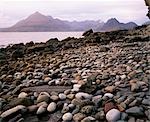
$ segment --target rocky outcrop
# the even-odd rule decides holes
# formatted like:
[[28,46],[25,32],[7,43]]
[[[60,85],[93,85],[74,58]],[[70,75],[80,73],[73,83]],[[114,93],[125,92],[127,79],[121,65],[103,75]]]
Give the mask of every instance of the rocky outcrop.
[[146,7],[147,5],[148,7],[148,11],[147,15],[149,18],[150,20],[150,1],[149,0],[145,0]]

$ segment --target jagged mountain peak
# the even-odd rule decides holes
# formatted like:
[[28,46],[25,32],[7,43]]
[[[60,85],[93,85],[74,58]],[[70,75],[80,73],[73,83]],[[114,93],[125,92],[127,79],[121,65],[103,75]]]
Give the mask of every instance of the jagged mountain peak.
[[119,23],[119,22],[116,18],[112,18],[110,19],[105,23],[112,23],[110,24],[115,23]]
[[13,26],[9,28],[6,28],[0,29],[0,31],[11,32],[15,31],[20,32],[31,32],[35,31],[33,32],[56,31],[84,31],[92,28],[95,31],[108,31],[122,29],[128,29],[132,28],[136,26],[136,24],[132,23],[131,22],[126,24],[122,23],[119,22],[116,18],[112,18],[110,19],[105,23],[99,20],[94,20],[76,21],[72,21],[72,22],[55,18],[51,17],[53,16],[48,16],[44,15],[37,11],[29,16],[25,19],[20,21]]

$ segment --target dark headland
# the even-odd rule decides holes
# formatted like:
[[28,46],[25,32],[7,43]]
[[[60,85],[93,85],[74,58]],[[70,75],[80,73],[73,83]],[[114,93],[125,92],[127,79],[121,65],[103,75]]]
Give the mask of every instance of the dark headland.
[[150,26],[141,26],[143,27],[138,27],[132,30],[127,30],[107,32],[94,32],[90,30],[84,33],[82,38],[67,38],[61,42],[57,39],[51,39],[45,43],[35,43],[31,42],[26,44],[17,44],[0,49],[0,111],[1,115],[0,118],[2,122],[82,122],[107,122],[105,121],[114,122],[150,122]]

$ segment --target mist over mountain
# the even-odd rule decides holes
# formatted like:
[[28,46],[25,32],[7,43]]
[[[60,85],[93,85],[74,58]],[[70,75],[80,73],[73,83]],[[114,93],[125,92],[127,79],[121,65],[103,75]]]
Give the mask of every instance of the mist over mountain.
[[46,16],[38,12],[35,12],[35,13],[31,15],[25,19],[18,22],[14,25],[12,27],[6,28],[1,28],[0,31],[5,32],[41,32],[64,31],[84,31],[89,29],[93,29],[95,31],[107,31],[118,30],[131,29],[137,26],[137,24],[132,22],[126,23],[127,24],[121,23],[116,19],[114,18],[110,19],[105,23],[99,20],[98,21],[90,20],[80,21],[82,22],[76,21],[72,21],[72,22],[64,20],[56,19],[51,16]]

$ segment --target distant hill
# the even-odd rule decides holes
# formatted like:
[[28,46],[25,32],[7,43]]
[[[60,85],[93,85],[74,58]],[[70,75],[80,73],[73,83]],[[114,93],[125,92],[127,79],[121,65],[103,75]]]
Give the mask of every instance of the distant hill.
[[12,27],[6,28],[1,28],[0,31],[3,32],[41,32],[64,31],[84,31],[92,28],[95,31],[108,31],[122,29],[131,29],[137,26],[135,23],[131,22],[126,24],[122,23],[115,19],[114,18],[109,20],[105,23],[100,21],[88,20],[79,22],[77,21],[73,21],[71,22],[63,20],[57,19],[54,18],[50,16],[46,16],[38,12],[35,12],[35,13],[31,15],[25,19],[18,22],[14,25]]
[[108,20],[102,27],[98,28],[99,31],[109,31],[120,30],[124,30],[127,29],[125,30],[132,29],[138,26],[137,24],[133,22],[125,23],[120,23],[116,18],[112,18]]

